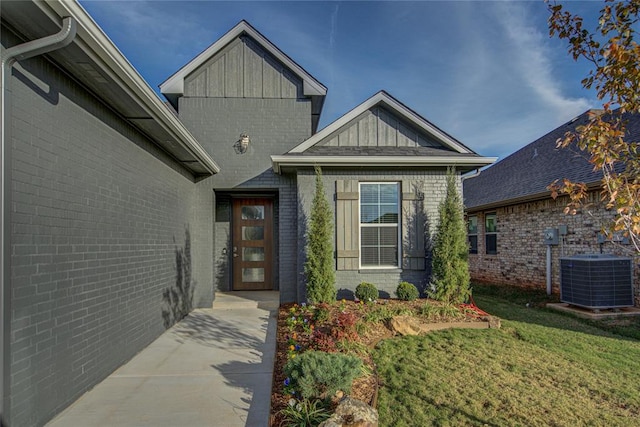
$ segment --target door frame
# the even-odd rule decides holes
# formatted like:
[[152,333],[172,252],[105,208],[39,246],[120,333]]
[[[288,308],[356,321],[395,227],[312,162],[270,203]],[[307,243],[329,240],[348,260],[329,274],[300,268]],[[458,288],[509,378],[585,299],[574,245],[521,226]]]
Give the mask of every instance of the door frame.
[[[230,270],[230,290],[235,291],[268,290],[275,290],[274,276],[275,278],[276,241],[275,234],[276,228],[274,211],[276,206],[274,194],[246,194],[231,195],[231,219],[230,223],[231,233]],[[256,287],[249,284],[255,282],[246,282],[243,286],[242,277],[242,268],[251,268],[252,264],[247,265],[243,263],[253,263],[250,261],[242,261],[242,248],[240,239],[241,229],[243,221],[249,221],[248,225],[251,225],[251,220],[244,220],[240,219],[242,202],[248,202],[244,205],[258,205],[261,201],[265,201],[264,228],[264,236],[265,260],[263,261],[264,275],[264,282],[256,282]],[[250,244],[245,247],[264,247],[259,245]]]

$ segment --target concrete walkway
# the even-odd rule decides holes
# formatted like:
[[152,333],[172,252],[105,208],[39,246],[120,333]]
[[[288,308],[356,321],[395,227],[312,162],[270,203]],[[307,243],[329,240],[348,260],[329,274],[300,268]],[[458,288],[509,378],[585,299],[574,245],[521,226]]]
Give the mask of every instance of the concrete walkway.
[[279,294],[275,292],[235,292],[231,293],[217,293],[212,309],[198,309],[166,332],[129,362],[120,368],[46,425],[52,427],[163,426],[179,427],[234,426],[268,426]]

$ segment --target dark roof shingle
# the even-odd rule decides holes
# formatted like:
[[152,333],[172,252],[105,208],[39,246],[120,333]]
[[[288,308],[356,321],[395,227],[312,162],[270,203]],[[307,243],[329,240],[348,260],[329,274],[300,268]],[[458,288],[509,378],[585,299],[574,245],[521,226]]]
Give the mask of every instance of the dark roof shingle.
[[[574,145],[562,149],[556,148],[557,140],[570,131],[575,131],[578,126],[589,123],[589,110],[581,115],[559,127],[481,172],[479,176],[464,181],[464,204],[467,209],[495,207],[550,194],[546,187],[557,179],[567,178],[573,181],[593,184],[601,181],[602,173],[593,170],[593,166],[588,161],[588,153],[582,152]],[[633,141],[640,139],[640,114],[626,114],[628,140]]]

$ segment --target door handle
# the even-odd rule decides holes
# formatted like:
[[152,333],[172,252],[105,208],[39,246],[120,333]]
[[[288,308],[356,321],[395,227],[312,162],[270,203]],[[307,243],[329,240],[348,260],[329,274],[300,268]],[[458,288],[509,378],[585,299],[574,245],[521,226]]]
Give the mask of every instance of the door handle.
[[234,253],[233,256],[234,258],[240,256],[236,253]]

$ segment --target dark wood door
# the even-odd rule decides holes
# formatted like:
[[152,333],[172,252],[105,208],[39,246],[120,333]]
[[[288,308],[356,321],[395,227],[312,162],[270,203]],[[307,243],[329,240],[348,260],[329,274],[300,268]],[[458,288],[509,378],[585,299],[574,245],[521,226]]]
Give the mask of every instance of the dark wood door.
[[272,290],[273,236],[273,200],[266,198],[239,198],[233,200],[233,243],[232,250],[233,290]]

